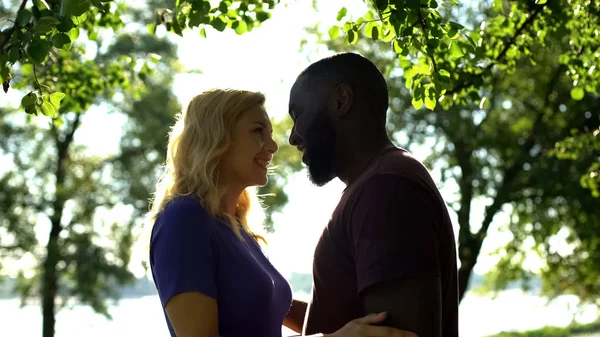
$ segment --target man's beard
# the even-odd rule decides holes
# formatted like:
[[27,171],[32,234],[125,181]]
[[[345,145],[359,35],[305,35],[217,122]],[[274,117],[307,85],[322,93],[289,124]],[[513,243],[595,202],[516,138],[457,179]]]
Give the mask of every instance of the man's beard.
[[332,180],[336,177],[334,167],[334,160],[336,137],[335,131],[331,122],[327,116],[326,111],[322,111],[307,130],[307,135],[305,141],[305,151],[307,158],[307,164],[309,172],[309,178],[316,186],[323,186]]

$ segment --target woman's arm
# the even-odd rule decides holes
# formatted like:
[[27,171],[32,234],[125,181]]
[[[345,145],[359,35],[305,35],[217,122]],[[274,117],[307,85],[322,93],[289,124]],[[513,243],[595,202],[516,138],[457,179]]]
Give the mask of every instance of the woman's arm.
[[186,292],[174,296],[168,301],[165,307],[168,317],[175,332],[178,337],[219,337],[218,324],[218,313],[216,300],[199,292]]
[[307,309],[307,303],[299,300],[293,299],[290,310],[284,320],[283,325],[297,333],[302,333],[302,330],[305,316]]

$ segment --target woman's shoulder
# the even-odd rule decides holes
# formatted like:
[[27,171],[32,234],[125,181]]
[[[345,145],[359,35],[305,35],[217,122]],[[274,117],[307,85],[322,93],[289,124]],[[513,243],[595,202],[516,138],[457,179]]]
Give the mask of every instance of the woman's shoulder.
[[190,196],[178,196],[169,201],[158,215],[155,224],[155,232],[160,230],[164,227],[168,227],[172,229],[175,227],[186,227],[193,226],[197,230],[212,230],[217,219],[210,215],[204,206],[200,202],[200,201]]
[[202,205],[200,201],[193,197],[188,195],[184,196],[178,196],[172,199],[166,204],[164,208],[161,212],[161,214],[165,214],[177,212],[178,213],[182,211],[187,212],[200,212],[208,214],[206,208]]

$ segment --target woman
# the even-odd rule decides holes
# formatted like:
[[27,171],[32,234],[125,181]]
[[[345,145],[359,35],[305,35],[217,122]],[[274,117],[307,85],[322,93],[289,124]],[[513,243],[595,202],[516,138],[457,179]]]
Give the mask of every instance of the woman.
[[[278,147],[272,137],[272,127],[264,107],[265,97],[259,93],[237,90],[211,90],[193,98],[185,114],[180,115],[170,134],[165,174],[158,183],[150,214],[151,219],[154,223],[150,244],[150,263],[153,276],[165,313],[171,336],[186,337],[246,336],[281,337],[282,323],[289,310],[292,297],[289,285],[263,254],[258,243],[263,238],[251,230],[248,224],[248,217],[254,195],[248,187],[266,185],[269,164]],[[389,331],[382,328],[366,325],[383,321],[383,316],[371,315],[350,323],[332,336],[380,336],[357,334],[359,330]]]

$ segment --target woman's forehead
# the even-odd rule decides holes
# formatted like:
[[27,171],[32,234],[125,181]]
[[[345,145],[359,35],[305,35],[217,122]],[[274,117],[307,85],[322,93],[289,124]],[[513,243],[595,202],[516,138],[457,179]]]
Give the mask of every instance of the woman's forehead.
[[249,123],[260,122],[265,124],[270,125],[270,120],[265,108],[262,106],[258,106],[248,110],[243,114],[242,119]]

